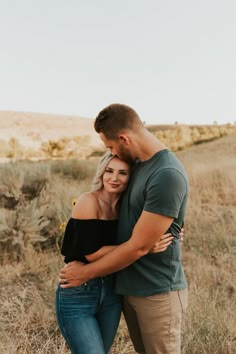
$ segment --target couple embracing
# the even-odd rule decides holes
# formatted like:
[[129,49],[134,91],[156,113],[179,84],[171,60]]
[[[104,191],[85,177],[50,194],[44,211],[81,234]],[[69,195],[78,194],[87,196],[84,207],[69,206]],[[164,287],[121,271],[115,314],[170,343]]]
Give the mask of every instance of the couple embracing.
[[118,327],[121,311],[123,311],[134,347],[138,354],[179,354],[181,350],[181,324],[187,301],[187,285],[181,261],[180,233],[183,225],[188,195],[188,178],[182,165],[175,155],[170,151],[145,128],[137,113],[132,108],[122,104],[113,104],[101,110],[95,121],[95,129],[105,145],[110,151],[100,161],[91,191],[82,195],[74,206],[72,215],[67,224],[61,253],[65,256],[66,265],[60,272],[56,300],[56,309],[58,325],[70,349],[73,354],[108,354]]

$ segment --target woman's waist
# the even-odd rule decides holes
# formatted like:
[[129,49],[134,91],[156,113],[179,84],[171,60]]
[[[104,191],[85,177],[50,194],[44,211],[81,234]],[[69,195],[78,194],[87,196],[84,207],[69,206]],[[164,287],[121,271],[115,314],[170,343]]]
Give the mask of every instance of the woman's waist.
[[109,274],[111,275],[107,275],[102,277],[97,277],[89,280],[85,283],[83,284],[92,285],[101,285],[105,284],[113,286],[114,278],[114,274]]

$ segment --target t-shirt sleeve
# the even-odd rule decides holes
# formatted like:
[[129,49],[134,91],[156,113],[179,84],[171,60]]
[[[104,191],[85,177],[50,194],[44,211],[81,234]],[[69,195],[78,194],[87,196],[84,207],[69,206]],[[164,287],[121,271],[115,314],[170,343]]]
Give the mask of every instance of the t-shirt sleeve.
[[177,218],[183,201],[186,195],[187,191],[187,183],[184,175],[177,170],[172,168],[166,168],[157,174],[152,176],[147,184],[145,202],[144,206],[144,210],[150,212],[171,217]]

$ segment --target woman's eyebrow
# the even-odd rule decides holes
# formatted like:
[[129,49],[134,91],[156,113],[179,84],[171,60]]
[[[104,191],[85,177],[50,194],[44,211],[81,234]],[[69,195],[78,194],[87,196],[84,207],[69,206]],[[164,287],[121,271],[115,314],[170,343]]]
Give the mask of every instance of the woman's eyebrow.
[[[128,172],[128,168],[127,170],[125,169],[121,169],[117,171],[122,172]],[[110,170],[113,171],[114,169],[110,167],[107,167],[106,170]]]

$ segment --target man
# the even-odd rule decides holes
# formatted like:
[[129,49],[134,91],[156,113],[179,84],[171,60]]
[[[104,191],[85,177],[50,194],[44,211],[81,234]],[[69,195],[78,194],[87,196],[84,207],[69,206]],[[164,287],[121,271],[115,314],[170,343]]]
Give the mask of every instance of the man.
[[[145,128],[137,113],[130,107],[120,104],[113,104],[101,110],[95,121],[95,129],[99,134],[106,147],[110,149],[113,154],[129,162],[135,163],[134,170],[127,190],[123,193],[117,238],[119,246],[113,251],[96,261],[87,265],[74,262],[60,271],[60,282],[62,287],[77,286],[93,278],[119,271],[116,278],[116,292],[124,296],[124,314],[135,349],[138,353],[155,354],[168,353],[175,354],[180,353],[181,323],[183,312],[186,308],[187,296],[187,285],[181,262],[181,250],[178,235],[183,224],[188,194],[188,180],[185,170],[174,154],[170,151]],[[165,232],[171,232],[175,239],[165,252],[152,254],[148,252]],[[67,284],[63,285],[66,279]]]

